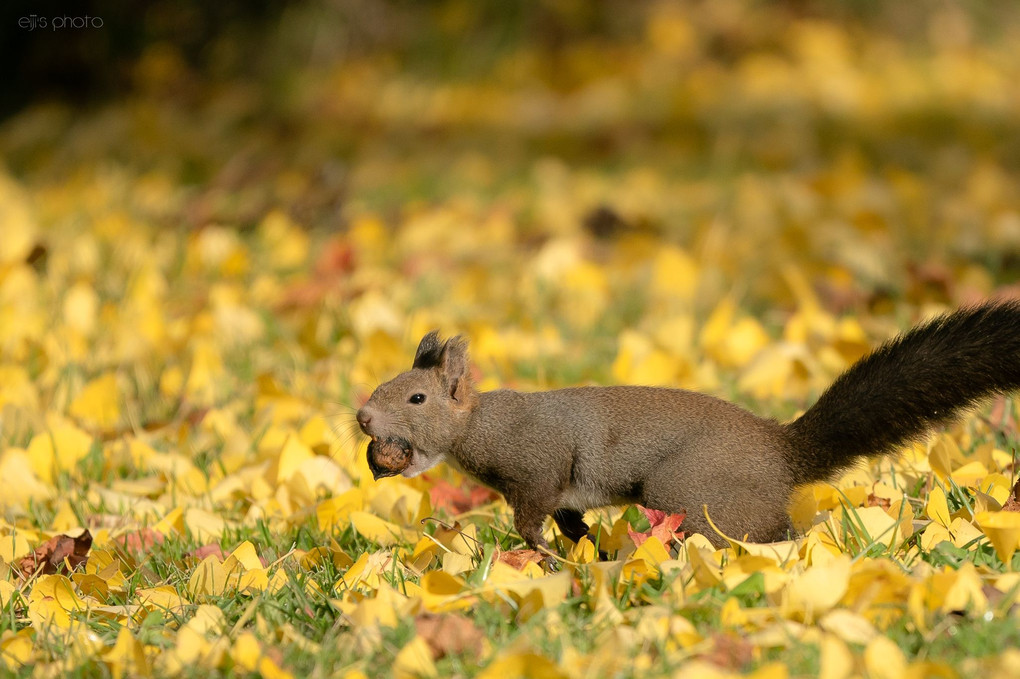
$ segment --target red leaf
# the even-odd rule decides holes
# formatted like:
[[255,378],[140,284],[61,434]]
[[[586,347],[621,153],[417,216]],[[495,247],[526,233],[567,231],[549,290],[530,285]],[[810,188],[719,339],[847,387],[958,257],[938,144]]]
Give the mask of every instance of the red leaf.
[[201,546],[190,552],[189,555],[200,561],[211,555],[217,556],[221,562],[227,558],[219,544],[212,543]]
[[635,531],[628,526],[628,535],[636,546],[640,546],[648,537],[653,536],[660,540],[667,547],[671,544],[674,538],[682,539],[684,532],[677,532],[687,513],[671,514],[658,510],[650,509],[637,505],[638,509],[644,514],[649,521],[650,525],[649,531],[643,533]]
[[993,403],[989,414],[988,419],[992,426],[1004,432],[1002,433],[1014,435],[1018,433],[1018,424],[1013,414],[1012,409],[1008,408],[1010,402],[1005,396],[998,396]]
[[151,528],[147,527],[142,529],[123,534],[112,540],[125,552],[131,555],[139,556],[151,550],[154,546],[163,544],[165,538],[162,533]]
[[293,284],[284,292],[279,307],[283,310],[304,309],[318,306],[327,295],[336,291],[340,287],[340,283],[355,267],[355,252],[343,238],[337,237],[325,243],[321,254],[315,264],[311,277]]
[[498,499],[498,494],[490,489],[474,484],[467,484],[461,487],[455,486],[444,480],[438,480],[433,483],[429,490],[430,499],[433,509],[441,508],[454,515],[463,513],[477,507]]

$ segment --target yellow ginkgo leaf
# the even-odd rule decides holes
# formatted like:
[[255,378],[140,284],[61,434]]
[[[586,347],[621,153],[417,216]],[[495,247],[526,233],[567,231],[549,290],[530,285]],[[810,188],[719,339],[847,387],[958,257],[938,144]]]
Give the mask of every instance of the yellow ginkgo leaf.
[[1004,563],[1009,564],[1014,553],[1020,545],[1020,513],[1005,511],[990,512],[986,511],[980,513],[975,516],[976,521],[994,547],[997,554]]
[[595,562],[597,555],[595,546],[587,536],[583,536],[570,550],[570,560],[578,563],[587,564]]
[[571,580],[569,573],[565,571],[539,577],[529,577],[529,573],[520,571],[502,562],[497,562],[492,565],[488,577],[479,592],[495,600],[500,597],[491,597],[493,593],[504,594],[510,593],[519,599],[534,595],[540,606],[555,606],[566,599],[570,592]]
[[864,661],[869,677],[876,679],[900,679],[906,675],[907,661],[902,650],[888,637],[879,635],[872,639],[865,648]]
[[34,470],[38,478],[46,482],[53,482],[55,471],[69,471],[89,453],[93,442],[92,437],[74,425],[57,419],[52,424],[48,431],[42,431],[32,438],[28,446],[28,454]]
[[188,582],[188,593],[193,599],[205,596],[217,596],[222,594],[226,589],[228,581],[228,574],[219,559],[214,555],[210,555],[196,566]]
[[929,454],[929,464],[940,480],[944,482],[951,476],[953,468],[959,463],[963,456],[955,442],[949,436],[942,436],[932,445]]
[[16,633],[7,631],[0,638],[0,663],[9,670],[13,672],[25,666],[30,662],[33,652],[33,639],[37,631],[30,627],[25,627]]
[[510,652],[499,657],[477,675],[478,679],[566,679],[568,675],[558,668],[554,662],[544,656],[528,652]]
[[180,616],[189,602],[178,594],[176,590],[170,586],[165,585],[152,588],[142,588],[135,590],[136,601],[152,610],[163,611],[168,615]]
[[85,281],[79,281],[69,288],[64,300],[63,307],[64,321],[69,328],[83,335],[91,335],[96,329],[99,304],[99,298],[92,286]]
[[384,520],[373,514],[362,511],[353,511],[350,515],[350,521],[358,533],[381,546],[385,547],[404,542],[412,542],[419,536],[417,531],[402,528],[396,524]]
[[381,584],[377,590],[375,596],[362,599],[348,615],[355,624],[363,626],[378,626],[396,628],[415,608],[419,606],[419,602],[400,593],[385,584]]
[[946,496],[941,487],[936,485],[929,494],[928,502],[925,510],[928,517],[933,521],[946,528],[950,525],[951,519]]
[[116,679],[126,676],[133,677],[149,677],[151,673],[149,662],[144,650],[143,644],[134,638],[127,626],[122,626],[113,646],[109,648],[103,656],[104,661],[110,666],[112,676]]
[[399,651],[393,661],[392,670],[395,679],[419,679],[437,676],[438,672],[432,657],[432,652],[428,644],[423,638],[416,636]]
[[819,643],[820,656],[818,679],[846,679],[852,675],[854,668],[853,656],[845,642],[833,634],[826,634]]
[[819,626],[823,629],[846,643],[857,644],[866,644],[879,634],[878,630],[866,618],[859,614],[843,608],[835,608],[824,615],[819,621]]
[[34,626],[40,628],[52,625],[66,629],[71,626],[71,613],[85,610],[85,604],[75,591],[72,582],[63,575],[47,575],[38,579],[29,595],[29,616]]
[[0,609],[2,609],[8,605],[14,595],[18,590],[13,584],[5,580],[0,580]]
[[108,372],[88,382],[71,403],[69,410],[70,414],[79,419],[87,427],[103,430],[108,430],[114,428],[120,420],[120,396],[115,373]]
[[429,571],[422,577],[420,582],[424,607],[431,612],[443,612],[466,609],[474,605],[474,597],[464,593],[465,581],[460,578],[441,571]]
[[813,566],[807,569],[800,575],[791,579],[786,588],[785,605],[790,612],[811,619],[827,611],[837,604],[846,592],[849,582],[851,563],[849,556],[842,556],[826,563]]
[[655,536],[648,536],[635,551],[630,558],[635,559],[640,559],[645,561],[650,565],[656,567],[664,561],[668,560],[670,556],[661,541]]
[[[3,482],[4,491],[3,496],[0,500],[0,507],[18,505],[27,506],[30,501],[47,501],[57,495],[56,490],[52,485],[45,483],[38,475],[40,471],[38,463],[33,461],[25,450],[17,448],[8,448],[0,452],[0,478]],[[3,549],[0,544],[0,555]]]
[[661,248],[655,256],[653,263],[653,275],[650,287],[652,294],[660,298],[674,298],[686,301],[690,301],[695,296],[700,273],[696,260],[688,253],[674,246],[667,246]]
[[236,547],[224,562],[224,566],[228,572],[233,571],[237,564],[245,570],[263,569],[263,564],[259,558],[254,546],[250,541],[246,540]]
[[213,542],[219,540],[228,524],[222,517],[216,514],[192,507],[184,511],[183,523],[194,538],[201,543]]
[[236,663],[243,669],[249,672],[254,672],[258,666],[258,662],[262,655],[262,649],[256,636],[252,632],[244,631],[236,638],[231,652],[231,656]]

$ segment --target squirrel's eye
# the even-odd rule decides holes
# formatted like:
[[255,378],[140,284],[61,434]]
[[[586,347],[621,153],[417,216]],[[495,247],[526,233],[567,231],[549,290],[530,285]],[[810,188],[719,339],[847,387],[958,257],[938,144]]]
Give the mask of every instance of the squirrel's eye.
[[409,403],[416,404],[420,404],[425,402],[426,398],[425,394],[417,393],[412,395],[409,399]]

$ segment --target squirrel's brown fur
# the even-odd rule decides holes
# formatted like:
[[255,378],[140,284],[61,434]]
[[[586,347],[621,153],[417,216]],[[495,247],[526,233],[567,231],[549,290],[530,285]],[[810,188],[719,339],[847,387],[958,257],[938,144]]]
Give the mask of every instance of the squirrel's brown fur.
[[412,369],[379,386],[356,416],[360,426],[374,441],[399,440],[411,450],[404,476],[414,476],[444,460],[502,493],[513,510],[516,529],[531,547],[544,546],[542,523],[551,514],[565,536],[576,541],[589,531],[582,515],[585,509],[630,502],[673,513],[686,512],[685,531],[702,533],[718,545],[721,539],[709,528],[703,507],[723,533],[756,541],[784,540],[792,531],[787,512],[790,496],[797,484],[830,478],[862,457],[888,453],[986,395],[1020,388],[1020,303],[996,303],[959,311],[918,327],[888,343],[846,371],[801,418],[784,425],[711,396],[684,390],[631,386],[585,387],[530,393],[502,390],[478,393],[471,382],[466,341],[458,337],[442,343],[435,331],[422,338]]

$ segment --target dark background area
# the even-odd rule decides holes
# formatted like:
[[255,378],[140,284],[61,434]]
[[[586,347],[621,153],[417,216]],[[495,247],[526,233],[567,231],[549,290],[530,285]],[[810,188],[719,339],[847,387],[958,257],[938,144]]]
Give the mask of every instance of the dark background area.
[[[560,47],[587,36],[610,38],[640,30],[642,17],[652,3],[647,0],[543,0],[536,2],[485,0],[467,3],[456,0],[309,0],[291,3],[268,0],[176,1],[88,0],[79,1],[17,0],[4,3],[0,25],[0,57],[9,67],[0,96],[0,115],[7,115],[33,102],[57,99],[70,103],[87,104],[122,95],[135,87],[134,66],[147,48],[167,42],[203,79],[270,78],[281,70],[311,61],[336,59],[381,48],[400,58],[402,68],[441,71],[444,76],[481,69],[503,50],[526,42],[551,55]],[[932,12],[954,4],[966,12],[982,34],[991,37],[1014,22],[1020,2],[933,2],[890,3],[873,0],[786,0],[782,2],[745,2],[742,6],[768,5],[771,14],[797,18],[819,17],[849,26],[863,25],[907,41],[925,42],[937,37],[927,19]],[[715,57],[738,56],[768,40],[768,32],[752,33],[735,30],[711,36]],[[23,27],[22,20],[34,16],[47,20],[47,26]],[[90,17],[90,26],[75,28],[71,23]],[[706,3],[686,3],[694,14]]]
[[[0,59],[11,66],[6,84],[0,91],[0,114],[9,114],[34,101],[56,99],[85,104],[124,94],[133,84],[133,65],[147,47],[158,42],[171,42],[196,69],[217,76],[217,64],[210,58],[225,43],[256,53],[262,36],[282,10],[284,4],[267,0],[225,0],[221,2],[135,2],[131,0],[85,0],[75,3],[22,0],[4,3],[4,19],[0,27]],[[251,64],[251,60],[239,58],[235,63],[220,63],[221,75],[241,71],[241,64]]]

